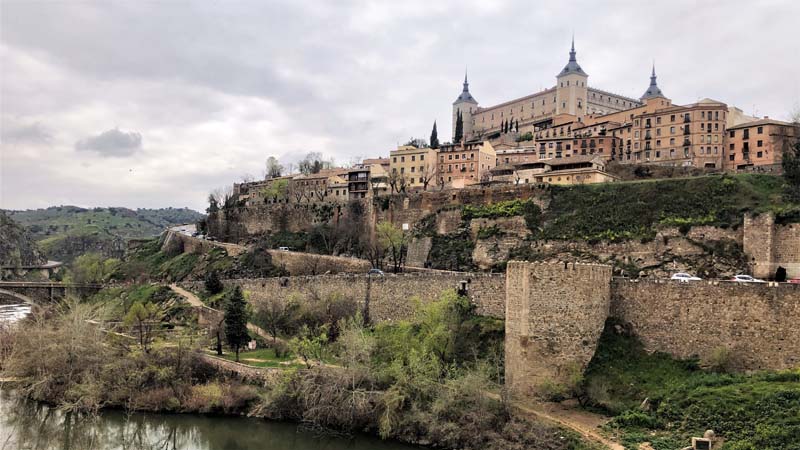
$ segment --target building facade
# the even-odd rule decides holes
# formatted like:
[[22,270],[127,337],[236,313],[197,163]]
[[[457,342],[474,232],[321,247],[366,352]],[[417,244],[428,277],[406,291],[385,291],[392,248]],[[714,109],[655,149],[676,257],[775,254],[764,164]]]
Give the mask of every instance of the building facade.
[[412,146],[400,146],[398,149],[390,151],[390,176],[395,182],[406,190],[413,190],[424,189],[429,185],[434,184],[436,167],[435,162],[436,150],[429,148],[419,148]]
[[497,155],[490,142],[471,142],[473,143],[449,144],[442,145],[436,154],[438,167],[436,173],[437,185],[445,187],[461,188],[470,185],[490,181],[491,177],[490,171],[496,165]]

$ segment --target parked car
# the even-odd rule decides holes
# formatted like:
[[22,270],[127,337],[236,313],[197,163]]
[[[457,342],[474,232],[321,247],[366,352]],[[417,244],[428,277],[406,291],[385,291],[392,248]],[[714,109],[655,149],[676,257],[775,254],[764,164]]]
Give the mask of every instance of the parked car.
[[290,251],[289,247],[283,246],[282,246],[278,248],[281,251],[288,252]]
[[765,281],[760,279],[753,278],[752,276],[748,275],[740,275],[742,274],[732,277],[734,278],[730,281],[745,283],[765,283]]
[[676,280],[682,282],[699,281],[703,280],[701,278],[694,276],[691,275],[687,273],[676,273],[671,276],[671,280]]
[[795,284],[800,284],[800,278],[794,278],[796,279],[791,279],[787,281],[788,283]]
[[375,268],[373,268],[368,271],[368,275],[373,275],[384,276],[384,272],[382,270]]

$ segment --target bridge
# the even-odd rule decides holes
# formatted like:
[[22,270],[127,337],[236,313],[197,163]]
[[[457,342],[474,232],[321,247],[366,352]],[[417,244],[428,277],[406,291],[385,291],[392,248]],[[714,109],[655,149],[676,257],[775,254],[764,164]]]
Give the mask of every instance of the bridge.
[[81,284],[50,282],[31,282],[9,281],[0,281],[0,300],[4,300],[30,304],[37,304],[52,303],[60,301],[67,297],[68,294],[84,297],[95,293],[104,287],[99,284]]

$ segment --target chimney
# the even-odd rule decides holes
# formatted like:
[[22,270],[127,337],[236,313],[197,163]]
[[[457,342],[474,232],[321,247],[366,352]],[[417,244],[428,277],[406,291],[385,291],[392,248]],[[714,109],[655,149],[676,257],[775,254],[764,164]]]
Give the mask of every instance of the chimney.
[[769,119],[769,116],[764,116],[764,119]]

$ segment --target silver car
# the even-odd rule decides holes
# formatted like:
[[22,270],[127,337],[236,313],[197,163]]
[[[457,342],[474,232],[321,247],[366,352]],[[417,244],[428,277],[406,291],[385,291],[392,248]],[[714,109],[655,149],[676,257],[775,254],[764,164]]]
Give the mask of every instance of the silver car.
[[685,273],[676,273],[671,276],[671,280],[676,280],[680,282],[682,282],[701,281],[702,279],[698,277],[694,276],[689,275],[691,274]]

